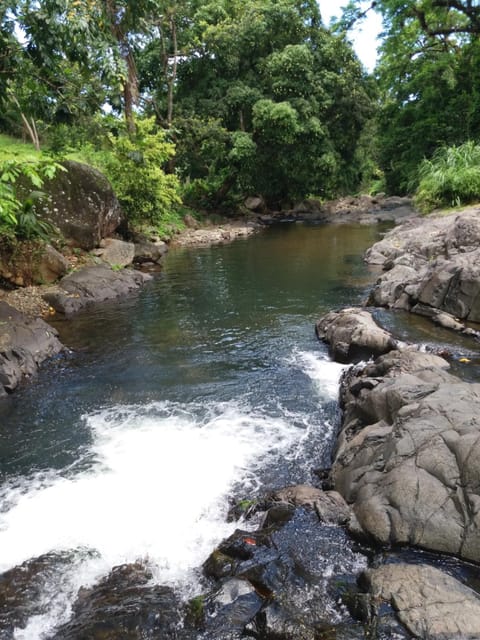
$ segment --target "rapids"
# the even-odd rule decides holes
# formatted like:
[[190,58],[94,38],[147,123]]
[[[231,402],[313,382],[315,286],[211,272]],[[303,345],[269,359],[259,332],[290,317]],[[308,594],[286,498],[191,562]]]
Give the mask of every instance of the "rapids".
[[[225,520],[232,499],[249,498],[288,484],[312,481],[314,468],[328,466],[336,421],[338,380],[342,367],[332,362],[314,334],[314,321],[328,309],[361,302],[371,277],[361,259],[364,249],[378,238],[379,228],[292,225],[271,229],[251,239],[224,246],[171,252],[162,273],[140,293],[125,301],[94,307],[68,320],[54,323],[72,352],[45,365],[37,377],[0,405],[0,572],[46,554],[57,554],[61,561],[48,573],[41,590],[40,605],[24,627],[15,629],[14,638],[29,640],[50,637],[55,626],[68,620],[79,587],[93,584],[117,565],[142,560],[149,564],[158,583],[173,586],[186,597],[197,593],[201,580],[200,567],[214,547],[238,526]],[[328,560],[332,567],[340,558]]]

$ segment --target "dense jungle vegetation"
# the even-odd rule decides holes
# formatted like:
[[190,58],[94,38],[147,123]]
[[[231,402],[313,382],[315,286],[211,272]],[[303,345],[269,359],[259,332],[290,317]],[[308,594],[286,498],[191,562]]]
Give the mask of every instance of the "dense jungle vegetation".
[[[61,169],[59,162],[66,157],[87,161],[103,170],[111,181],[133,225],[157,227],[174,223],[186,209],[234,211],[247,195],[261,194],[270,208],[286,206],[306,197],[326,199],[361,190],[402,194],[416,192],[419,205],[426,210],[442,204],[453,205],[478,199],[480,190],[480,5],[473,0],[406,0],[350,1],[338,23],[326,27],[321,18],[322,1],[304,0],[2,0],[0,11],[0,232],[28,236],[47,232],[33,218],[35,193],[39,198],[44,181]],[[379,61],[373,75],[363,69],[349,42],[349,31],[370,11],[380,12],[385,25]],[[20,179],[31,181],[33,197],[26,203],[17,199],[14,183]],[[17,144],[21,138],[33,146]]]

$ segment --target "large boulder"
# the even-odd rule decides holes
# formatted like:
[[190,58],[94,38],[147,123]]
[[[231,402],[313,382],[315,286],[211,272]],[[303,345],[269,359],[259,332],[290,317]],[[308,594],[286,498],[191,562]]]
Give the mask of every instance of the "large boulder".
[[108,180],[102,173],[88,165],[69,160],[62,163],[66,171],[58,171],[53,179],[46,182],[43,188],[47,196],[36,204],[37,211],[41,217],[57,227],[70,245],[87,250],[97,247],[102,239],[109,236],[119,225],[123,218],[122,212],[118,201]]
[[24,377],[29,377],[35,374],[39,366],[44,360],[57,354],[63,350],[63,346],[58,339],[56,331],[40,318],[31,318],[13,308],[4,302],[0,302],[0,396],[13,391]]
[[343,422],[337,445],[332,472],[333,485],[353,508],[352,529],[384,544],[409,544],[442,552],[452,553],[469,560],[480,562],[480,541],[478,534],[480,521],[480,384],[466,383],[447,373],[448,363],[437,356],[407,349],[388,353],[367,366],[350,370],[342,380],[341,399]]
[[378,326],[369,311],[357,308],[348,308],[328,313],[319,320],[316,326],[316,331],[318,338],[329,344],[330,353],[334,359],[342,363],[356,362],[386,353],[396,347],[398,343],[391,334]]
[[106,264],[86,267],[64,277],[59,284],[62,291],[44,294],[44,299],[58,312],[68,314],[76,312],[88,305],[94,303],[102,302],[125,296],[138,289],[147,281],[151,279],[151,276],[134,269],[113,270]]

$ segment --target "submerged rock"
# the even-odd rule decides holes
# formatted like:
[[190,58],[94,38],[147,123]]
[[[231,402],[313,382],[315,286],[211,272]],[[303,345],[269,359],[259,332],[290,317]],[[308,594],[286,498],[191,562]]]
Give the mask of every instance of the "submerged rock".
[[40,318],[32,318],[18,311],[4,302],[0,302],[0,396],[14,390],[23,378],[34,375],[43,361],[61,352],[64,348],[58,339],[58,332]]
[[81,590],[73,607],[73,614],[70,620],[56,631],[53,640],[135,640],[146,640],[160,638],[167,640],[185,640],[195,637],[186,629],[182,629],[182,606],[171,587],[152,584],[152,574],[146,567],[139,563],[116,567],[103,579],[91,588]]
[[72,561],[71,554],[61,554],[49,553],[33,559],[0,574],[0,639],[7,640],[13,639],[16,630],[25,628],[29,619],[33,616],[44,614],[45,600],[54,600],[55,594],[45,595],[46,583],[55,584],[59,588],[61,580],[61,576],[66,564]]

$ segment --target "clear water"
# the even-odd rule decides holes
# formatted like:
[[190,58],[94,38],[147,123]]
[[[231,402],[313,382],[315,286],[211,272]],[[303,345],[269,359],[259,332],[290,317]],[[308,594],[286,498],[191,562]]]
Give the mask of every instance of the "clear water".
[[360,256],[378,237],[378,228],[292,225],[273,228],[247,240],[240,240],[230,245],[174,251],[168,257],[164,271],[135,296],[121,302],[100,305],[56,325],[71,353],[44,366],[39,376],[0,405],[0,572],[51,551],[72,554],[72,560],[44,586],[45,611],[16,632],[16,638],[46,638],[54,625],[68,618],[78,587],[94,582],[116,565],[141,559],[149,562],[159,583],[174,585],[186,593],[195,591],[198,568],[217,543],[236,527],[224,521],[231,497],[248,497],[292,483],[312,481],[312,470],[329,464],[336,413],[337,382],[342,367],[328,360],[325,347],[316,340],[313,327],[319,315],[331,309],[361,302],[371,278]]

